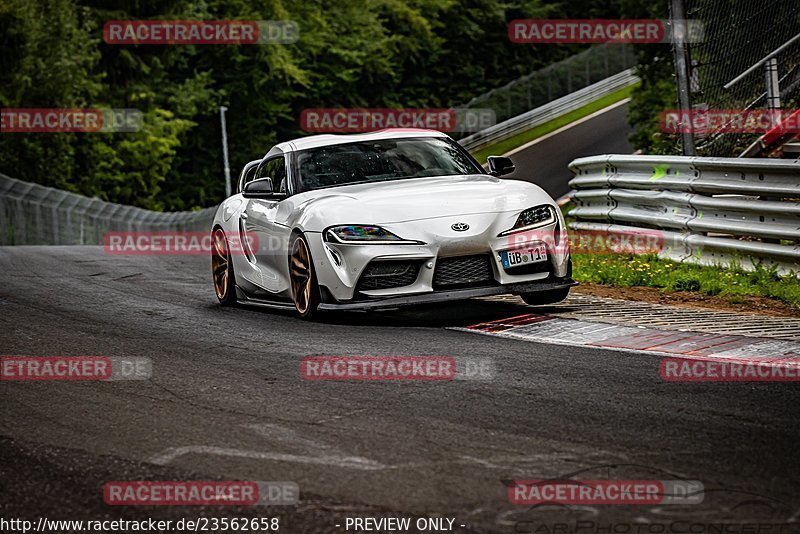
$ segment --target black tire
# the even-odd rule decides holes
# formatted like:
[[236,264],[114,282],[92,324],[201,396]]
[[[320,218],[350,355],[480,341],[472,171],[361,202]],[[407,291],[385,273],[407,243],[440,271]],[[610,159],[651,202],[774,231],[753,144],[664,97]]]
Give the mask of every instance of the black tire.
[[237,299],[235,285],[235,274],[229,244],[226,237],[225,232],[222,228],[218,227],[212,231],[212,248],[211,252],[212,260],[212,279],[216,295],[221,306],[231,306],[237,303]]
[[296,312],[301,319],[311,320],[315,315],[320,302],[320,292],[314,268],[313,260],[308,242],[302,234],[295,233],[289,251],[289,268],[292,298],[294,303]]
[[570,287],[567,288],[550,290],[538,292],[519,294],[525,303],[531,305],[542,305],[558,303],[566,299],[569,293]]

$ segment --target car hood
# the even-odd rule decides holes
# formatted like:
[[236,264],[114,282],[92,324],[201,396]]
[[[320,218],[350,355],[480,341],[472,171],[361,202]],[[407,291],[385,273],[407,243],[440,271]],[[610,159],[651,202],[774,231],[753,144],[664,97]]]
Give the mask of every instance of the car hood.
[[554,201],[539,187],[530,183],[511,180],[504,180],[486,175],[431,177],[352,185],[306,192],[290,198],[301,213],[305,230],[318,231],[333,224],[389,224],[424,219],[483,213],[494,213],[516,211]]

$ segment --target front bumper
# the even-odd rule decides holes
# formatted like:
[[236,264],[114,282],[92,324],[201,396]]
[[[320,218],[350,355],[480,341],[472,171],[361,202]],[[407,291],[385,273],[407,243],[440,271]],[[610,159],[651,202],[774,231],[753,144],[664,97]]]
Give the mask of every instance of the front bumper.
[[565,289],[579,284],[570,278],[547,280],[540,282],[487,287],[472,288],[444,291],[438,291],[412,295],[407,295],[362,301],[339,303],[321,303],[318,309],[331,311],[338,310],[371,310],[397,308],[403,306],[459,300],[503,294],[515,294],[530,293],[551,290]]
[[[345,305],[362,309],[373,301],[385,302],[389,299],[407,299],[414,302],[427,302],[457,298],[469,298],[474,293],[479,296],[516,292],[509,288],[525,284],[534,284],[530,289],[515,291],[524,292],[536,291],[555,280],[568,278],[569,248],[562,246],[549,251],[546,264],[524,272],[504,268],[500,259],[501,252],[518,249],[520,242],[531,244],[527,236],[513,235],[501,237],[501,233],[511,227],[517,219],[518,212],[470,214],[455,217],[439,217],[423,220],[380,224],[386,229],[404,239],[420,241],[420,244],[339,244],[325,242],[319,232],[307,232],[318,282],[323,292],[323,303],[338,306]],[[445,286],[436,276],[448,261],[475,256],[488,258],[490,273],[482,283]],[[401,286],[383,287],[376,285],[367,288],[360,282],[371,262],[411,262],[419,269]],[[534,234],[535,239],[551,238],[564,224],[559,212],[558,220],[537,229]],[[452,227],[456,222],[468,225],[467,231],[454,231]]]

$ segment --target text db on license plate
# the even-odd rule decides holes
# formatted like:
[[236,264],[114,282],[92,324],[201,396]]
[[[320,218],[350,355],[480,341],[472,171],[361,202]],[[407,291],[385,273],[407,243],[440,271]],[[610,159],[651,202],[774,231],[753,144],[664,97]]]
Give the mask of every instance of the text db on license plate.
[[511,251],[500,252],[500,257],[504,268],[508,268],[523,265],[541,262],[547,260],[547,254],[545,245],[541,244],[533,247]]

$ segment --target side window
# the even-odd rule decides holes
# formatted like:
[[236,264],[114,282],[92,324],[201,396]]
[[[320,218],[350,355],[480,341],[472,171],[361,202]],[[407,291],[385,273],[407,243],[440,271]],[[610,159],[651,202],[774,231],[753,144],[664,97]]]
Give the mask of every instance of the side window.
[[258,168],[256,174],[255,179],[261,179],[266,177],[270,177],[268,170],[271,161],[268,161],[261,164]]
[[287,190],[286,179],[286,172],[284,156],[278,156],[267,161],[260,166],[256,178],[259,179],[268,177],[272,179],[273,185],[275,192],[285,194]]
[[273,183],[275,187],[275,191],[282,194],[286,194],[287,193],[285,158],[282,156],[274,160],[274,166]]

